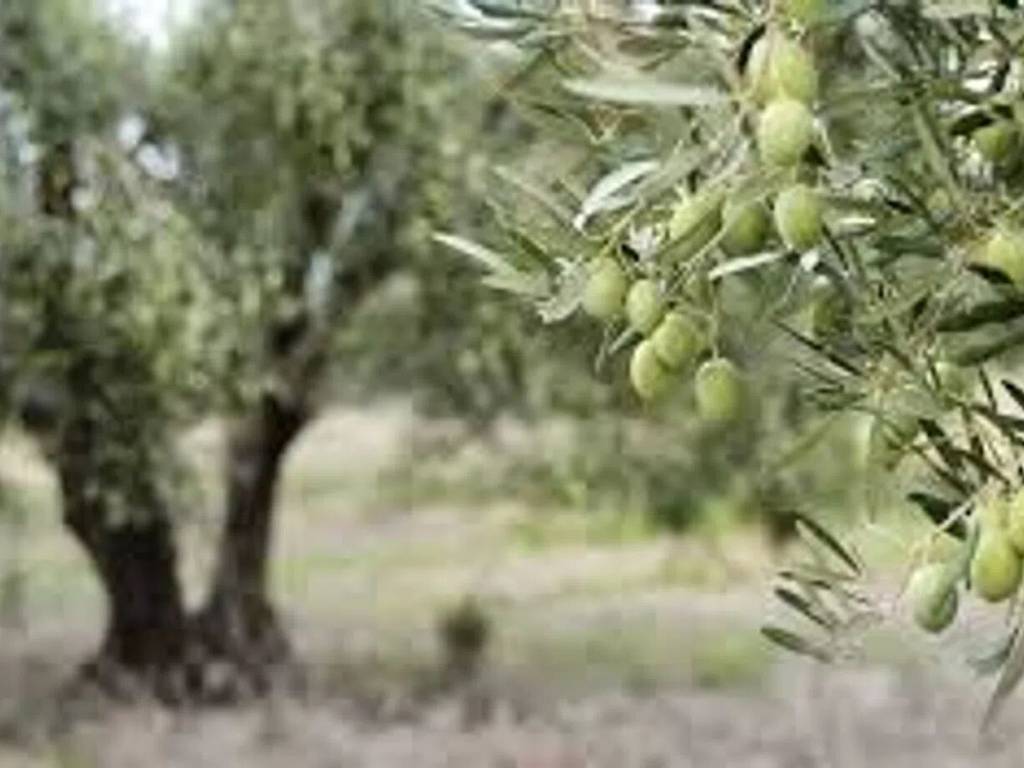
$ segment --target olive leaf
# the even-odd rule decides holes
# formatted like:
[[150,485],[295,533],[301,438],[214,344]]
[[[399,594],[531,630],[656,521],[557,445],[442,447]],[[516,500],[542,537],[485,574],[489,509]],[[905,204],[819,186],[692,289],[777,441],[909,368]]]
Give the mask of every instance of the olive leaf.
[[797,654],[807,656],[826,663],[831,662],[834,655],[825,647],[793,632],[779,627],[769,625],[761,628],[761,632],[768,640],[784,649]]
[[800,512],[794,512],[798,531],[807,542],[813,545],[814,541],[820,542],[829,551],[845,564],[854,575],[861,575],[863,571],[862,566],[857,558],[820,524],[808,516]]
[[923,491],[915,491],[908,494],[907,499],[921,509],[925,514],[937,527],[945,530],[951,535],[959,539],[967,539],[967,527],[964,519],[951,520],[957,509],[963,504],[963,500],[948,500]]
[[971,331],[989,324],[1006,323],[1024,316],[1024,301],[1014,298],[1003,300],[993,301],[980,303],[956,313],[948,315],[940,320],[937,325],[937,330],[941,332],[962,332]]
[[636,199],[636,193],[623,193],[623,190],[648,176],[661,166],[657,160],[639,160],[624,164],[600,179],[592,188],[581,204],[579,212],[573,220],[574,228],[583,231],[591,217],[600,213],[620,209],[629,205]]
[[730,97],[721,90],[707,86],[685,85],[636,76],[606,75],[602,77],[587,79],[568,79],[563,82],[564,88],[575,95],[594,100],[621,104],[672,107],[706,107],[726,103]]
[[982,731],[987,730],[996,720],[1008,698],[1019,685],[1024,674],[1024,633],[1018,623],[1013,640],[999,679],[991,697],[982,721]]

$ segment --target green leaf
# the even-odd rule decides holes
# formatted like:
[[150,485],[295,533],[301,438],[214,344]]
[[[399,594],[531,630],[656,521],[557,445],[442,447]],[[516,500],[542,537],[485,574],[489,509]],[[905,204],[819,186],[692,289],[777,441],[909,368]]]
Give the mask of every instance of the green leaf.
[[538,298],[547,296],[549,287],[547,276],[542,273],[531,273],[518,272],[507,274],[493,274],[483,277],[481,282],[488,287],[528,298]]
[[820,609],[811,604],[809,600],[793,591],[784,587],[775,587],[774,592],[776,597],[797,612],[812,622],[828,630],[832,629],[838,623],[834,618],[821,615]]
[[980,676],[987,676],[995,673],[1004,667],[1008,659],[1019,629],[1014,629],[999,640],[994,647],[987,651],[968,659],[968,664],[975,673]]
[[564,81],[564,87],[575,95],[594,100],[629,105],[677,107],[706,107],[722,104],[729,100],[728,95],[720,90],[704,86],[682,85],[640,77],[609,75],[591,79],[572,79]]
[[947,530],[950,535],[962,540],[967,538],[967,527],[964,519],[959,519],[950,525],[949,521],[954,512],[962,505],[963,501],[952,501],[921,491],[916,491],[908,494],[907,499],[921,509],[937,527]]
[[1001,323],[1006,323],[1024,316],[1024,300],[1014,299],[981,303],[954,314],[945,317],[938,322],[937,327],[938,332],[964,332],[974,330],[988,324]]
[[832,661],[832,654],[823,646],[783,628],[772,626],[765,626],[760,629],[762,634],[770,641],[788,651],[813,658],[822,662],[827,663]]
[[566,263],[558,278],[555,293],[537,304],[537,308],[539,315],[545,323],[556,323],[566,319],[575,311],[581,301],[587,278],[587,272],[586,265],[582,263]]
[[492,272],[504,275],[514,275],[519,272],[511,265],[506,257],[482,245],[463,237],[452,234],[438,232],[433,234],[433,240],[472,259]]
[[794,516],[797,522],[797,530],[804,536],[805,540],[811,541],[808,535],[822,544],[847,566],[854,575],[862,575],[862,567],[856,558],[831,534],[819,523],[803,513],[795,512]]
[[1024,674],[1024,634],[1021,630],[1019,618],[1015,636],[1000,677],[990,700],[983,719],[982,730],[987,730],[997,718],[1010,694],[1017,688]]
[[558,201],[553,194],[534,181],[505,166],[499,166],[494,168],[495,175],[513,186],[537,202],[554,217],[556,221],[566,226],[571,224],[573,217],[571,210]]
[[996,340],[982,343],[961,350],[952,356],[952,361],[958,365],[964,366],[977,365],[996,357],[1000,356],[1024,344],[1024,329],[1018,329],[1007,334]]
[[629,205],[635,200],[635,194],[619,194],[622,190],[649,175],[659,168],[659,162],[654,160],[644,160],[626,163],[600,179],[593,187],[581,204],[579,212],[573,222],[576,229],[583,230],[591,217],[602,212],[619,209]]
[[1024,410],[1024,390],[1023,390],[1011,381],[1003,379],[1001,383],[1018,407]]
[[786,257],[787,251],[773,251],[730,259],[711,270],[708,274],[708,279],[714,281],[727,276],[744,272],[774,263]]

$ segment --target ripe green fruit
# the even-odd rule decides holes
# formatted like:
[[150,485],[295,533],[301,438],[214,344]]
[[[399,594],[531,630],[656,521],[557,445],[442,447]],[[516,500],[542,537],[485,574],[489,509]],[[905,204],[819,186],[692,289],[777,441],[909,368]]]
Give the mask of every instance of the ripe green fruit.
[[1024,490],[1019,490],[1012,498],[1009,502],[1007,508],[1007,534],[1011,543],[1018,553],[1024,555]]
[[688,259],[700,251],[717,235],[722,223],[722,203],[724,195],[720,190],[706,190],[681,201],[675,208],[669,223],[669,235],[672,241],[680,241],[673,255],[680,260]]
[[820,197],[815,190],[803,184],[796,184],[779,193],[775,201],[774,216],[776,227],[784,242],[794,251],[805,251],[817,245],[822,236],[823,222],[823,205]]
[[1024,290],[1024,234],[1017,230],[1000,227],[993,232],[976,258],[981,265],[998,271],[1008,278],[1018,290]]
[[671,376],[667,369],[660,362],[652,340],[645,340],[636,347],[631,357],[629,370],[630,378],[633,388],[642,399],[647,400],[655,399],[665,392],[671,382]]
[[1002,164],[1014,156],[1018,145],[1019,135],[1016,125],[1012,121],[1005,119],[997,119],[996,121],[975,131],[973,137],[978,150],[985,159],[997,165]]
[[728,200],[723,209],[723,217],[726,227],[721,240],[722,249],[730,256],[739,256],[754,253],[762,249],[768,234],[769,224],[769,216],[764,206],[758,202],[738,204]]
[[944,565],[933,563],[918,568],[912,575],[907,586],[907,598],[912,608],[914,620],[925,631],[936,633],[943,632],[953,621],[957,612],[959,600],[956,588],[948,589],[941,595],[944,578]]
[[692,362],[703,349],[703,340],[701,332],[691,320],[677,312],[669,312],[658,326],[650,339],[660,362],[669,369],[678,369]]
[[806,103],[814,101],[818,94],[819,76],[812,56],[798,43],[783,36],[767,33],[757,42],[751,52],[747,67],[748,79],[754,99],[762,104],[773,99],[788,97]]
[[602,258],[591,266],[590,273],[584,288],[582,303],[585,312],[598,320],[611,320],[621,313],[628,286],[628,280],[624,271],[614,259]]
[[817,339],[827,340],[833,339],[851,330],[852,322],[850,299],[826,276],[818,276],[811,285],[811,331]]
[[695,380],[695,394],[698,411],[702,418],[712,423],[726,423],[734,421],[742,414],[744,402],[744,387],[738,368],[730,361],[722,357],[706,362],[698,369]]
[[786,167],[794,165],[799,162],[812,143],[814,130],[813,116],[805,104],[793,98],[780,98],[772,101],[761,114],[757,130],[757,140],[762,160],[769,165]]
[[782,7],[788,18],[805,26],[812,26],[823,21],[827,18],[829,0],[783,0]]
[[627,316],[631,326],[642,334],[647,335],[657,326],[664,312],[663,300],[660,292],[654,281],[643,279],[636,282],[629,291],[626,300],[626,308]]
[[1020,583],[1022,574],[1020,557],[1002,528],[990,525],[984,525],[971,565],[971,583],[979,595],[989,602],[997,602],[1007,599],[1015,593]]

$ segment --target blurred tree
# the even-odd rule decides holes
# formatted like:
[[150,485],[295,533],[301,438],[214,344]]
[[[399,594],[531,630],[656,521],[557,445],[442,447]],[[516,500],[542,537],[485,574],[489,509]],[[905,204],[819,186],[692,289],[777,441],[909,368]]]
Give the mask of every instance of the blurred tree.
[[179,215],[116,140],[119,126],[142,101],[146,74],[131,62],[136,55],[104,22],[92,3],[75,0],[12,0],[0,6],[0,102],[3,116],[0,217],[0,353],[4,369],[2,400],[38,438],[59,479],[65,525],[88,554],[109,600],[108,626],[93,671],[124,667],[169,685],[184,658],[187,629],[177,572],[172,526],[179,485],[172,439],[176,429],[202,413],[212,378],[218,305],[198,268],[203,247],[188,221]]
[[[164,136],[180,160],[179,190],[200,229],[219,251],[211,272],[234,293],[237,352],[226,475],[227,495],[224,526],[212,585],[196,624],[207,654],[234,662],[244,678],[261,685],[267,669],[288,655],[288,645],[268,592],[268,569],[277,487],[287,449],[315,415],[323,399],[340,333],[397,272],[429,254],[431,226],[453,197],[447,185],[464,172],[469,142],[485,117],[482,100],[454,101],[457,65],[427,18],[399,3],[360,0],[302,3],[286,0],[204,3],[194,25],[180,32],[170,58],[168,87],[154,107],[154,135]],[[333,370],[343,379],[351,377],[349,356]],[[456,290],[447,301],[462,299]]]

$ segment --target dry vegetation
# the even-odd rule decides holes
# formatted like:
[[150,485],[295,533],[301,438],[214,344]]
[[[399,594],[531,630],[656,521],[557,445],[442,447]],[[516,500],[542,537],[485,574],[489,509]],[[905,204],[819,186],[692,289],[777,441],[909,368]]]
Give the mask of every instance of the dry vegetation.
[[[976,728],[985,690],[963,684],[964,674],[946,647],[931,646],[921,659],[920,637],[891,632],[871,643],[874,664],[832,671],[775,657],[755,633],[767,605],[758,590],[769,562],[757,538],[740,532],[715,548],[702,539],[672,540],[576,513],[527,511],[512,500],[471,507],[432,500],[420,506],[397,504],[395,489],[380,486],[409,444],[414,422],[404,407],[392,406],[358,414],[340,411],[311,431],[290,463],[275,582],[307,665],[304,689],[235,710],[173,712],[142,706],[120,708],[62,695],[61,686],[100,632],[97,592],[82,561],[56,527],[49,479],[23,447],[8,445],[3,466],[30,510],[18,537],[5,536],[4,556],[24,570],[20,599],[7,600],[0,661],[0,766],[98,768],[253,766],[479,768],[647,768],[700,765],[745,766],[1019,766],[1024,749],[1024,710],[1010,711],[993,736],[980,740]],[[438,615],[468,593],[477,595],[491,616],[494,637],[478,679],[455,688],[446,684],[436,630]],[[208,430],[194,436],[193,452],[207,466],[215,462],[216,431]],[[212,521],[197,513],[186,535],[209,541]],[[216,509],[216,488],[205,486],[198,509]],[[187,564],[194,578],[206,566],[202,561]]]

